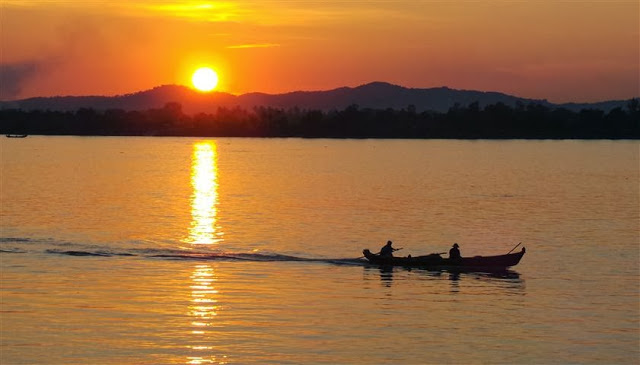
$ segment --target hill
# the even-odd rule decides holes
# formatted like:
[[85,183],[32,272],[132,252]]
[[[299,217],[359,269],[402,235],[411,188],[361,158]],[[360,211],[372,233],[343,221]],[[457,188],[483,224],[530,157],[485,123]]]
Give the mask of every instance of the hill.
[[174,85],[163,85],[150,90],[115,96],[74,96],[42,97],[0,102],[0,109],[45,110],[72,111],[82,108],[89,108],[99,110],[118,109],[129,110],[145,110],[162,107],[169,102],[177,102],[181,104],[185,113],[190,114],[215,112],[219,107],[233,108],[238,107],[249,109],[259,106],[287,109],[297,107],[304,110],[341,110],[356,103],[360,108],[388,109],[402,109],[412,104],[417,112],[428,111],[445,112],[455,105],[466,106],[478,101],[480,109],[487,105],[499,103],[514,107],[519,103],[528,104],[532,103],[552,107],[561,107],[574,111],[592,108],[607,112],[617,107],[624,107],[627,101],[611,101],[589,104],[552,104],[545,100],[526,99],[501,93],[451,89],[446,87],[432,88],[408,88],[383,82],[374,82],[353,88],[345,87],[324,91],[299,91],[281,94],[249,93],[236,96],[228,93],[218,92],[204,94],[184,86]]

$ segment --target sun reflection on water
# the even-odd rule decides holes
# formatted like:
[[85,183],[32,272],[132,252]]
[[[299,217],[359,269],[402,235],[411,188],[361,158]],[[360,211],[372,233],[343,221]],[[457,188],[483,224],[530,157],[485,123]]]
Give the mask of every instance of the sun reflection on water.
[[[192,219],[186,243],[190,243],[194,247],[204,247],[201,245],[213,245],[221,243],[223,234],[217,222],[218,190],[217,149],[214,141],[195,143],[192,158],[191,184],[193,189],[191,204]],[[217,279],[213,267],[208,264],[196,264],[191,275],[189,315],[191,319],[190,330],[192,341],[187,347],[194,352],[187,359],[187,364],[224,364],[228,361],[226,356],[216,355],[214,347],[210,344],[208,331],[212,326],[220,308],[217,299],[218,291],[215,284]]]
[[192,159],[192,163],[191,184],[193,188],[191,203],[192,222],[189,231],[188,243],[195,244],[204,244],[208,245],[221,243],[223,234],[218,226],[217,219],[218,192],[217,149],[215,141],[207,141],[194,144],[194,149]]

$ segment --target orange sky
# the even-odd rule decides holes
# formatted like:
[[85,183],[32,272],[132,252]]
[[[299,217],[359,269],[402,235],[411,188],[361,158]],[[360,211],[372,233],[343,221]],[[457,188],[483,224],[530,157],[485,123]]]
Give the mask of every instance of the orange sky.
[[359,1],[253,0],[225,1],[65,0],[4,0],[0,3],[1,99],[59,95],[110,95],[134,92],[165,84],[189,84],[190,74],[198,65],[210,65],[220,74],[219,90],[237,94],[254,91],[277,93],[299,90],[323,90],[378,81],[423,88],[446,86],[453,88],[503,92],[528,98],[545,98],[555,102],[625,99],[640,96],[640,3],[636,0],[571,1],[543,0],[504,1],[384,0]]

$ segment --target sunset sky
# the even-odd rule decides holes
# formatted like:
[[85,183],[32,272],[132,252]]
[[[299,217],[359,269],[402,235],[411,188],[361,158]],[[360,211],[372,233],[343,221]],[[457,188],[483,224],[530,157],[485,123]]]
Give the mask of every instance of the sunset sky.
[[408,87],[425,88],[447,86],[452,88],[502,92],[528,98],[546,98],[553,102],[581,102],[640,97],[640,2],[636,0],[568,1],[548,0],[499,1],[389,0],[355,1],[259,0],[218,1],[79,0],[1,0],[0,5],[0,98],[4,100],[38,96],[69,95],[114,95],[134,92],[165,84],[190,84],[191,73],[199,66],[210,66],[219,73],[218,90],[238,94],[249,92],[279,93],[300,90],[326,90],[344,86],[356,86],[374,81],[384,81]]

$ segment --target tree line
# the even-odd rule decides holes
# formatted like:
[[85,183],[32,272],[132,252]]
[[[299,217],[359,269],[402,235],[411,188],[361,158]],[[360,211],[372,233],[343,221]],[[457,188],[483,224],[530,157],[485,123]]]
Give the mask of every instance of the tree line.
[[0,134],[143,136],[255,137],[357,138],[528,139],[640,139],[640,103],[638,99],[631,99],[624,108],[615,108],[608,112],[595,109],[585,109],[576,112],[563,108],[553,108],[533,103],[527,104],[519,103],[512,107],[502,103],[498,103],[482,107],[476,102],[467,106],[455,105],[446,112],[417,112],[415,106],[411,105],[399,110],[389,108],[385,109],[361,108],[357,105],[351,105],[342,110],[323,111],[319,110],[302,110],[298,108],[282,109],[270,107],[256,107],[251,109],[219,107],[215,113],[184,114],[180,103],[168,103],[162,108],[139,111],[127,111],[120,109],[99,110],[84,108],[68,112],[45,110],[28,111],[17,109],[0,109]]

